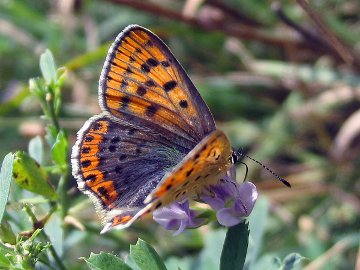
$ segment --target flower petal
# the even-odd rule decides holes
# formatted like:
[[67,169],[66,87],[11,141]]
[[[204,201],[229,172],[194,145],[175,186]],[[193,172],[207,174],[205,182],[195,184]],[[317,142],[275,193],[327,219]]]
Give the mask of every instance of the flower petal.
[[230,227],[235,225],[243,221],[243,218],[241,217],[235,216],[234,213],[233,209],[229,208],[224,208],[220,210],[216,213],[216,215],[217,219],[220,224],[226,226],[226,227]]

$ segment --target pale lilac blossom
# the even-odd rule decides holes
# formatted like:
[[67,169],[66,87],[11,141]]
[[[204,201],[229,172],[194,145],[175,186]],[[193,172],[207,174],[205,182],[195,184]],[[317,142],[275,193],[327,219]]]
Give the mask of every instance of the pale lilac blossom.
[[[235,180],[235,172],[233,166],[218,184],[210,186],[204,193],[199,196],[201,200],[211,206],[216,212],[216,217],[219,223],[224,226],[229,227],[233,226],[243,221],[251,212],[257,199],[258,195],[255,185],[252,183],[247,181],[240,184]],[[178,235],[187,228],[194,228],[199,226],[206,221],[198,217],[201,213],[201,212],[190,209],[188,200],[184,199],[183,201],[174,203],[168,206],[156,210],[153,215],[154,220],[168,230],[177,230],[173,235]]]
[[189,203],[188,199],[185,199],[181,202],[175,202],[168,206],[163,207],[153,212],[153,219],[158,223],[168,230],[177,230],[173,235],[177,235],[184,231],[187,228],[195,228],[201,225],[204,219],[197,218],[198,212],[189,208]]

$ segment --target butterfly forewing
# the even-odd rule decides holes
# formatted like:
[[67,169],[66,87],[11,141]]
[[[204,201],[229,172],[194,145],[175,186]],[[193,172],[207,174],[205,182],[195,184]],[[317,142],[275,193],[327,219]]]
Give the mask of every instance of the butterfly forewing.
[[100,103],[104,110],[119,118],[128,120],[135,125],[145,125],[161,132],[167,132],[171,138],[184,141],[184,143],[197,143],[205,136],[215,129],[215,124],[209,110],[183,69],[167,47],[157,36],[148,30],[139,26],[130,26],[119,35],[110,50],[101,76],[99,89]]

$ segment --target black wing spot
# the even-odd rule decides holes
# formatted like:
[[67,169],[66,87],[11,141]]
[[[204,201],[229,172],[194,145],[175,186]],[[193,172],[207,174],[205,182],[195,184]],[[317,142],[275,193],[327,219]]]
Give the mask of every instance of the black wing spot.
[[108,148],[109,152],[113,152],[112,153],[116,151],[117,149],[116,145],[110,145]]
[[134,128],[132,128],[128,130],[128,135],[134,135],[136,133],[136,129]]
[[172,188],[172,184],[168,184],[165,188],[167,189],[165,190],[170,190]]
[[91,161],[89,160],[85,160],[81,162],[82,167],[85,168],[91,165]]
[[191,169],[190,170],[186,172],[186,177],[189,177],[193,171],[193,168]]
[[158,106],[154,104],[155,105],[151,105],[146,108],[146,110],[145,114],[149,117],[153,117],[156,113],[158,110]]
[[125,160],[127,156],[123,154],[124,155],[120,155],[119,160],[121,161]]
[[130,74],[134,73],[133,72],[130,67],[127,67],[126,72]]
[[137,54],[138,52],[138,54],[142,53],[142,50],[140,48],[136,48],[135,50]]
[[82,154],[86,154],[90,153],[91,149],[90,147],[83,147],[82,150]]
[[96,177],[96,175],[94,174],[89,174],[85,179],[85,181],[93,181],[91,182],[95,181]]
[[113,144],[115,144],[119,142],[120,140],[119,136],[115,136],[109,141]]
[[150,68],[148,64],[144,63],[141,65],[141,70],[147,73],[149,73],[150,72]]
[[121,99],[121,107],[122,109],[126,109],[128,105],[131,101],[130,97],[126,96],[123,96]]
[[92,135],[89,135],[85,136],[85,140],[84,138],[85,142],[89,142],[93,141],[94,137]]
[[201,152],[205,151],[208,146],[206,143],[200,150],[200,152]]
[[128,82],[127,81],[123,79],[121,83],[121,87],[124,88],[127,86],[128,86]]
[[169,67],[170,65],[171,64],[167,61],[163,61],[162,60],[161,65],[165,67]]
[[139,86],[136,91],[136,93],[140,96],[144,96],[145,95],[147,91],[143,86]]
[[146,46],[152,47],[153,45],[152,41],[150,40],[148,40],[145,45]]
[[145,82],[146,87],[147,86],[152,87],[156,86],[156,83],[151,79]]
[[177,83],[173,80],[171,81],[166,82],[163,86],[166,92],[168,92],[172,90],[176,87]]
[[185,109],[186,108],[188,107],[188,102],[185,100],[181,100],[179,103],[180,107]]
[[109,201],[110,197],[108,193],[107,189],[101,186],[96,190],[100,193],[100,194],[106,198],[107,201],[108,199]]
[[191,182],[188,181],[186,182],[182,185],[182,188],[184,188]]
[[116,166],[114,171],[116,172],[114,173],[120,174],[122,171],[122,167],[118,165]]
[[148,58],[150,59],[147,59],[146,63],[150,66],[155,67],[159,65],[159,63],[156,59],[152,58]]
[[102,128],[102,124],[98,122],[94,124],[93,130],[97,130],[96,131],[101,129]]

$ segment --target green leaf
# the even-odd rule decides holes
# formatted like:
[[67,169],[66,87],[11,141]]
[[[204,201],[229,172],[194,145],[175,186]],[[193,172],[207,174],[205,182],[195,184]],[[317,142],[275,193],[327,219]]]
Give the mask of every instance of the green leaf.
[[141,239],[139,239],[136,244],[137,245],[131,245],[130,248],[130,254],[133,259],[139,267],[140,269],[145,270],[158,270],[156,269],[166,270],[166,268],[161,258],[160,257],[152,247],[147,243]]
[[57,195],[53,187],[49,182],[47,172],[33,159],[29,155],[24,152],[19,151],[15,153],[15,157],[13,171],[13,176],[17,184],[26,189],[34,193],[42,195],[50,199],[56,199]]
[[52,82],[56,82],[57,78],[57,75],[56,68],[53,56],[50,50],[47,49],[40,57],[40,68],[43,76],[47,84],[51,84]]
[[1,223],[0,226],[0,238],[3,243],[8,243],[14,245],[16,242],[16,236],[12,230],[12,229],[9,223],[4,219]]
[[280,269],[285,270],[289,270],[294,269],[295,266],[301,262],[304,258],[304,257],[297,253],[292,253],[288,255],[287,255],[283,262],[282,268]]
[[53,161],[60,166],[66,166],[67,162],[67,158],[68,144],[67,138],[64,132],[62,131],[60,131],[57,135],[55,142],[51,150],[51,153]]
[[89,267],[94,270],[132,270],[132,268],[127,265],[123,260],[118,257],[114,255],[102,252],[100,254],[96,254],[92,253],[91,254],[89,258],[85,260]]
[[248,225],[247,223],[243,222],[228,229],[223,247],[220,260],[220,270],[228,270],[243,269],[247,252],[249,234]]
[[0,173],[0,221],[1,223],[5,210],[6,206],[10,188],[11,180],[12,180],[13,166],[14,156],[12,153],[8,153],[5,157],[3,161]]
[[30,140],[28,148],[29,155],[34,159],[40,164],[44,163],[43,162],[43,144],[42,140],[40,136],[36,136]]

